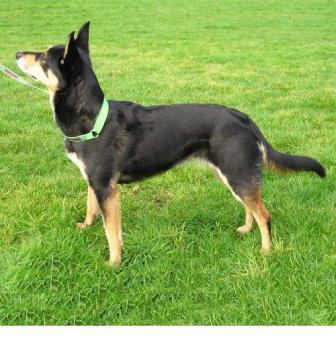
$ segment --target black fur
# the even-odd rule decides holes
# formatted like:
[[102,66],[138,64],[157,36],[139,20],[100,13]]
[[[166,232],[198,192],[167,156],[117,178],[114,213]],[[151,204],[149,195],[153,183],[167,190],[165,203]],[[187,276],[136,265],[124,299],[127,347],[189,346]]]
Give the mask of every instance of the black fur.
[[[106,198],[112,181],[127,183],[143,179],[165,171],[190,157],[201,157],[217,167],[227,179],[234,192],[242,198],[260,187],[262,166],[264,162],[260,147],[264,145],[268,160],[284,169],[314,171],[322,177],[326,174],[321,164],[311,158],[286,155],[274,150],[251,119],[246,115],[236,110],[217,105],[207,104],[162,105],[146,107],[132,102],[109,100],[109,112],[105,127],[97,139],[80,143],[65,141],[66,152],[73,153],[85,164],[89,184],[93,187],[100,203]],[[88,24],[84,24],[76,40],[73,33],[70,34],[67,46],[54,46],[47,51],[47,65],[60,80],[60,86],[53,99],[56,122],[66,136],[74,136],[82,134],[91,130],[101,107],[104,96],[91,65],[88,41],[89,33]]]
[[324,167],[317,161],[309,157],[303,156],[299,156],[282,153],[274,149],[270,144],[265,138],[254,122],[248,118],[250,124],[252,129],[260,141],[265,147],[267,153],[267,157],[268,161],[272,162],[279,170],[288,171],[312,171],[318,174],[321,178],[325,178],[326,174]]
[[298,156],[287,154],[285,154],[275,150],[269,145],[268,151],[270,160],[271,160],[277,165],[285,170],[300,171],[312,171],[318,174],[322,178],[326,176],[325,170],[323,166],[317,161],[309,157],[303,156]]
[[[128,183],[153,176],[169,169],[189,158],[200,158],[208,162],[215,168],[223,182],[228,185],[235,197],[244,204],[246,211],[245,225],[238,228],[238,232],[243,233],[250,231],[254,218],[259,226],[262,238],[262,250],[268,253],[271,249],[271,216],[263,204],[261,193],[261,178],[263,166],[282,171],[313,171],[324,178],[325,174],[323,166],[312,158],[283,154],[273,149],[254,122],[246,115],[237,110],[213,104],[192,104],[162,105],[146,107],[132,102],[109,100],[109,110],[104,127],[98,138],[83,142],[73,142],[66,139],[65,147],[70,159],[78,165],[89,185],[88,192],[88,212],[84,222],[80,227],[91,225],[94,221],[100,207],[104,220],[104,225],[110,248],[110,264],[117,265],[121,263],[121,229],[119,199],[115,183]],[[89,52],[89,23],[85,23],[75,40],[73,31],[69,36],[67,46],[60,45],[49,48],[46,52],[35,52],[17,53],[19,67],[33,77],[45,83],[49,89],[53,105],[56,122],[66,136],[77,136],[91,131],[104,100],[104,96],[92,67]]]

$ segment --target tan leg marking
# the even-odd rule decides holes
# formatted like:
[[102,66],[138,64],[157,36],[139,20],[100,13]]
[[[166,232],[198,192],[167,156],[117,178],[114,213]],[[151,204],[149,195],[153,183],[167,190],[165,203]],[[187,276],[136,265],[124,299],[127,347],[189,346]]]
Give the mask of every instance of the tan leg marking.
[[251,211],[259,227],[261,233],[262,239],[262,251],[268,252],[272,249],[271,238],[270,225],[271,217],[269,213],[265,207],[263,203],[261,195],[261,191],[259,190],[249,196],[244,197],[243,200],[244,205]]
[[85,221],[82,223],[78,223],[77,226],[82,229],[93,224],[95,221],[99,213],[99,205],[95,195],[94,191],[91,186],[88,186],[87,197],[87,211]]
[[237,228],[237,232],[243,234],[245,234],[251,231],[253,224],[253,219],[254,221],[253,214],[244,204],[245,212],[245,223],[244,225]]
[[[247,233],[252,229],[253,221],[253,215],[249,208],[246,207],[244,203],[243,203],[245,208],[246,213],[245,220],[245,224],[237,229],[237,232],[243,234]],[[221,172],[219,168],[216,167],[212,167],[214,168],[217,175],[224,185],[226,185],[232,194],[238,201],[243,202],[241,199],[234,191],[230,185],[225,175]]]
[[122,246],[121,231],[121,222],[120,205],[118,189],[116,184],[112,186],[110,193],[103,203],[102,208],[102,213],[103,215],[105,232],[108,240],[110,254],[109,265],[114,266],[119,266],[121,262],[121,250]]

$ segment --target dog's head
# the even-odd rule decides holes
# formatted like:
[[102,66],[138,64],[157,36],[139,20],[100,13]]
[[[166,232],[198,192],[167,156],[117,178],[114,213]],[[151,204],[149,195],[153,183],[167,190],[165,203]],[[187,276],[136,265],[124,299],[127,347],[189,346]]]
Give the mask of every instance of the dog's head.
[[66,88],[71,83],[78,83],[85,74],[85,69],[91,69],[91,63],[89,55],[89,22],[86,22],[79,31],[75,39],[75,32],[70,33],[68,37],[68,41],[66,45],[55,45],[42,52],[34,52],[30,51],[18,52],[16,54],[17,63],[20,69],[34,79],[44,84],[51,91],[55,91]]

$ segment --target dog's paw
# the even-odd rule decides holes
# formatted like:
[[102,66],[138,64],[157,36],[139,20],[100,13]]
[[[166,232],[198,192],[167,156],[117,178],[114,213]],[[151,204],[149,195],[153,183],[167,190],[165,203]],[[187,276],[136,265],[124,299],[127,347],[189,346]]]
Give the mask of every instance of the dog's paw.
[[84,223],[77,223],[76,225],[79,229],[83,229],[89,226],[87,223],[83,222]]
[[118,268],[120,266],[121,262],[121,257],[120,255],[118,256],[112,257],[107,261],[107,265],[110,267],[114,268]]
[[263,247],[265,248],[261,248],[260,252],[262,253],[260,254],[266,255],[270,255],[272,252],[272,248],[270,247]]
[[250,232],[252,228],[253,227],[251,227],[244,225],[239,227],[235,230],[240,234],[246,234]]

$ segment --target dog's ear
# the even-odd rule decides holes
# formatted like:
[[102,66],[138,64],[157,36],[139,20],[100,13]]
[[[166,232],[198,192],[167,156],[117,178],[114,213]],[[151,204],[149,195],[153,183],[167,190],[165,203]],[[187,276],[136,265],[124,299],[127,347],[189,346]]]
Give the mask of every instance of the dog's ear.
[[68,37],[68,41],[64,51],[63,57],[61,63],[67,66],[73,70],[74,70],[79,67],[81,63],[81,59],[78,51],[76,42],[74,38],[74,36],[75,32],[71,32]]
[[65,60],[69,60],[78,56],[79,55],[74,37],[75,32],[73,30],[68,36],[68,41],[65,47],[63,58]]
[[82,26],[78,33],[76,40],[77,45],[88,54],[89,54],[89,33],[90,21],[88,21]]

